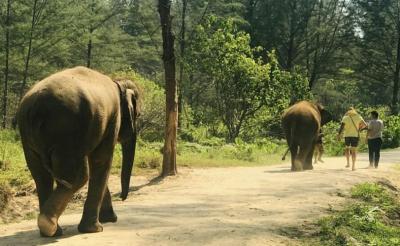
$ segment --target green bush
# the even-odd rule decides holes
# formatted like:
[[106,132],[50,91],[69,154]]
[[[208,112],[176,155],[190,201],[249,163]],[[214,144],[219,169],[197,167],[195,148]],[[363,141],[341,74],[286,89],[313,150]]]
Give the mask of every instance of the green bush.
[[5,182],[0,182],[0,215],[4,209],[7,205],[10,199],[11,195],[11,191],[8,185],[9,184],[3,183]]
[[400,116],[396,116],[392,115],[394,116],[388,116],[384,122],[383,141],[383,148],[396,148],[400,146]]
[[10,130],[0,130],[0,183],[4,183],[13,186],[22,186],[27,184],[31,180],[29,172],[27,168],[21,144],[19,140],[19,135],[16,131]]
[[351,190],[351,197],[355,200],[342,211],[335,212],[334,215],[323,218],[318,222],[320,229],[318,235],[323,245],[400,245],[400,229],[398,226],[398,219],[400,208],[400,202],[393,192],[380,185],[373,183],[365,183],[354,186]]
[[139,86],[142,92],[141,109],[141,114],[138,120],[138,132],[141,138],[147,141],[160,141],[164,138],[165,116],[165,94],[164,89],[157,84],[153,81],[144,78],[138,74],[131,70],[130,70],[120,72],[116,73],[112,76],[115,80],[119,78],[129,79],[136,82]]

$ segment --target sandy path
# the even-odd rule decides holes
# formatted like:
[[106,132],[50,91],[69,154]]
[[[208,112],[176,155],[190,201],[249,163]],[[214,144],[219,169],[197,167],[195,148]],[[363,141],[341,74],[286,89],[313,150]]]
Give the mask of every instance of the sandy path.
[[[337,196],[337,192],[344,192],[354,184],[383,177],[395,176],[390,163],[400,163],[400,151],[383,152],[381,168],[377,169],[367,169],[366,155],[362,155],[358,163],[359,169],[353,172],[344,167],[344,158],[326,158],[325,163],[316,165],[314,171],[291,173],[288,164],[270,167],[231,168],[182,170],[179,176],[166,179],[160,183],[145,186],[131,193],[125,202],[118,201],[114,203],[119,219],[117,223],[104,225],[104,232],[93,234],[79,234],[76,228],[81,216],[79,211],[60,217],[60,223],[64,230],[64,236],[60,238],[47,239],[39,237],[35,220],[0,227],[0,245],[45,245],[49,244],[70,245],[233,245],[297,245],[298,241],[284,236],[294,228],[301,228],[322,215],[329,206],[337,206],[345,199]],[[138,185],[138,179],[134,179],[135,185]]]

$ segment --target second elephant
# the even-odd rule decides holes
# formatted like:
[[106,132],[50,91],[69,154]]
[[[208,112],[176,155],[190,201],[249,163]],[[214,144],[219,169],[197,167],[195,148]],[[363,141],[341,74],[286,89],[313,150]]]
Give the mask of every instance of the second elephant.
[[282,117],[282,125],[291,154],[291,171],[309,170],[313,169],[312,160],[314,149],[321,127],[325,124],[332,120],[331,114],[320,105],[305,101],[301,101],[288,108],[284,113]]

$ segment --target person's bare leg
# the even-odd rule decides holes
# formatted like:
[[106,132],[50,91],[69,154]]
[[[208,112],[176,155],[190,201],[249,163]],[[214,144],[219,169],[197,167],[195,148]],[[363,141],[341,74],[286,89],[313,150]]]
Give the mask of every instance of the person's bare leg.
[[323,159],[322,161],[322,156],[324,152],[324,149],[322,144],[319,144],[319,155],[318,160],[319,162],[324,163]]
[[317,164],[318,160],[317,162],[318,158],[318,153],[319,155],[318,151],[318,147],[316,146],[314,150],[314,154],[315,158],[314,160],[314,164]]
[[345,155],[346,157],[347,163],[346,167],[350,167],[350,147],[346,147],[345,151]]
[[352,147],[351,149],[352,163],[352,169],[354,172],[355,168],[356,156],[356,147]]

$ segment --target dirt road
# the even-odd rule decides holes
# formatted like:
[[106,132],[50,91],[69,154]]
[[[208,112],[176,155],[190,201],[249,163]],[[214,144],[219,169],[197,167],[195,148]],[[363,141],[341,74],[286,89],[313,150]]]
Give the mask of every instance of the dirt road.
[[179,176],[167,179],[159,183],[148,184],[139,178],[133,179],[137,190],[130,193],[128,200],[114,202],[119,221],[117,223],[104,225],[104,232],[93,234],[79,234],[76,228],[81,216],[81,211],[68,212],[60,218],[60,224],[64,230],[64,237],[47,239],[39,237],[35,220],[0,227],[0,245],[46,245],[50,244],[65,245],[222,245],[298,245],[298,240],[287,236],[296,228],[304,228],[324,214],[330,206],[337,208],[344,199],[336,194],[348,191],[351,186],[357,183],[390,176],[394,177],[392,168],[393,164],[400,163],[400,150],[383,153],[380,169],[367,169],[367,156],[363,154],[358,162],[358,168],[355,172],[345,168],[344,158],[326,158],[324,164],[316,164],[315,170],[295,173],[289,171],[289,164],[269,167],[194,169],[182,169]]

